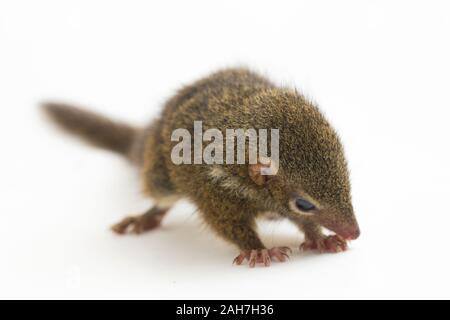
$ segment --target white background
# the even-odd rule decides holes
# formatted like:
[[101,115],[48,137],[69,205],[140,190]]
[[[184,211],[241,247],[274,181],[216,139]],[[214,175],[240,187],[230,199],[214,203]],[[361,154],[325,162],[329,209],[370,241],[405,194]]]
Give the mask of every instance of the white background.
[[[158,1],[8,1],[0,0],[0,218],[0,298],[311,298],[450,298],[450,263],[448,229],[450,214],[448,205],[450,170],[449,136],[450,84],[450,5],[448,1]],[[278,83],[297,87],[318,103],[343,138],[352,174],[354,205],[362,233],[360,239],[352,242],[350,251],[337,255],[300,254],[297,249],[303,237],[290,224],[282,222],[261,224],[266,244],[289,245],[296,250],[288,264],[274,263],[269,269],[230,265],[238,250],[212,234],[198,219],[193,206],[182,202],[174,208],[160,230],[140,236],[115,237],[107,228],[127,214],[141,212],[150,206],[150,200],[141,197],[137,173],[118,156],[86,146],[56,130],[39,112],[38,101],[56,99],[80,103],[111,116],[141,125],[156,116],[165,100],[181,86],[220,67],[246,65],[266,74]]]

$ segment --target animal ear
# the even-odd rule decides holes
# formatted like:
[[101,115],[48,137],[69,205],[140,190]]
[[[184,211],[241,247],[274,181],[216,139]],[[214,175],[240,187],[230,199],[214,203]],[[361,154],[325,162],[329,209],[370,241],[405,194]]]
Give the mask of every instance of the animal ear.
[[253,182],[259,186],[263,186],[268,184],[268,183],[274,175],[276,175],[278,168],[276,164],[272,159],[268,158],[259,158],[257,164],[250,164],[248,168],[248,173]]

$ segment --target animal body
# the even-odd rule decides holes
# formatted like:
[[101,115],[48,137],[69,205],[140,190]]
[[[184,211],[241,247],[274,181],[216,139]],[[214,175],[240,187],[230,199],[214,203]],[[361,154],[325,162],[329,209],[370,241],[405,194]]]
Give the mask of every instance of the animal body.
[[[274,259],[284,262],[291,252],[287,247],[265,248],[255,229],[255,218],[269,211],[290,220],[305,234],[305,242],[299,247],[303,250],[316,250],[328,252],[339,252],[347,249],[347,241],[359,237],[359,229],[353,210],[348,169],[342,146],[336,133],[316,106],[294,90],[277,86],[264,77],[246,69],[227,69],[212,74],[183,88],[167,101],[159,118],[150,123],[146,128],[139,128],[113,121],[82,109],[59,103],[48,103],[44,106],[49,115],[63,128],[78,135],[92,144],[121,154],[137,166],[141,172],[145,193],[154,200],[155,205],[140,216],[128,217],[111,228],[120,235],[131,232],[141,233],[158,227],[171,206],[180,198],[187,198],[197,206],[205,223],[221,237],[237,246],[241,252],[233,262],[240,264],[247,260],[251,268],[257,264],[269,266]],[[247,162],[243,164],[175,164],[170,157],[176,142],[170,138],[175,129],[183,128],[194,135],[194,121],[202,121],[203,129],[216,128],[225,134],[226,129],[241,128],[268,129],[275,128],[279,130],[279,156],[276,175],[263,175],[263,168],[273,165],[268,161]],[[336,234],[327,237],[322,231],[323,226]]]

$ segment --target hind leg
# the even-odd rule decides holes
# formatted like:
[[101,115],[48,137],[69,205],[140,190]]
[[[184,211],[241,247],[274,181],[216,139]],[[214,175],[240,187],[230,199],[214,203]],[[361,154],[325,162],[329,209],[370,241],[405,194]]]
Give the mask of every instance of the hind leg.
[[132,216],[124,218],[120,223],[114,224],[111,228],[115,233],[120,234],[124,234],[128,231],[132,233],[138,234],[155,229],[155,228],[159,227],[163,218],[166,214],[169,208],[165,208],[163,209],[157,206],[154,206],[142,215],[136,216]]

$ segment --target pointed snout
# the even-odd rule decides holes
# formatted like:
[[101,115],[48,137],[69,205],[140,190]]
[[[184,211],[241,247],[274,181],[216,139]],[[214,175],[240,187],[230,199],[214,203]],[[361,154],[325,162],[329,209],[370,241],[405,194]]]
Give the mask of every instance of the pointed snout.
[[318,222],[324,227],[332,231],[342,238],[346,240],[353,240],[357,239],[360,235],[360,229],[357,221],[353,213],[352,209],[347,210],[333,211],[324,212],[323,216],[318,217]]
[[340,228],[336,228],[335,231],[338,235],[342,237],[346,240],[353,240],[357,239],[360,235],[360,230],[358,225],[356,224],[354,225],[344,226]]

